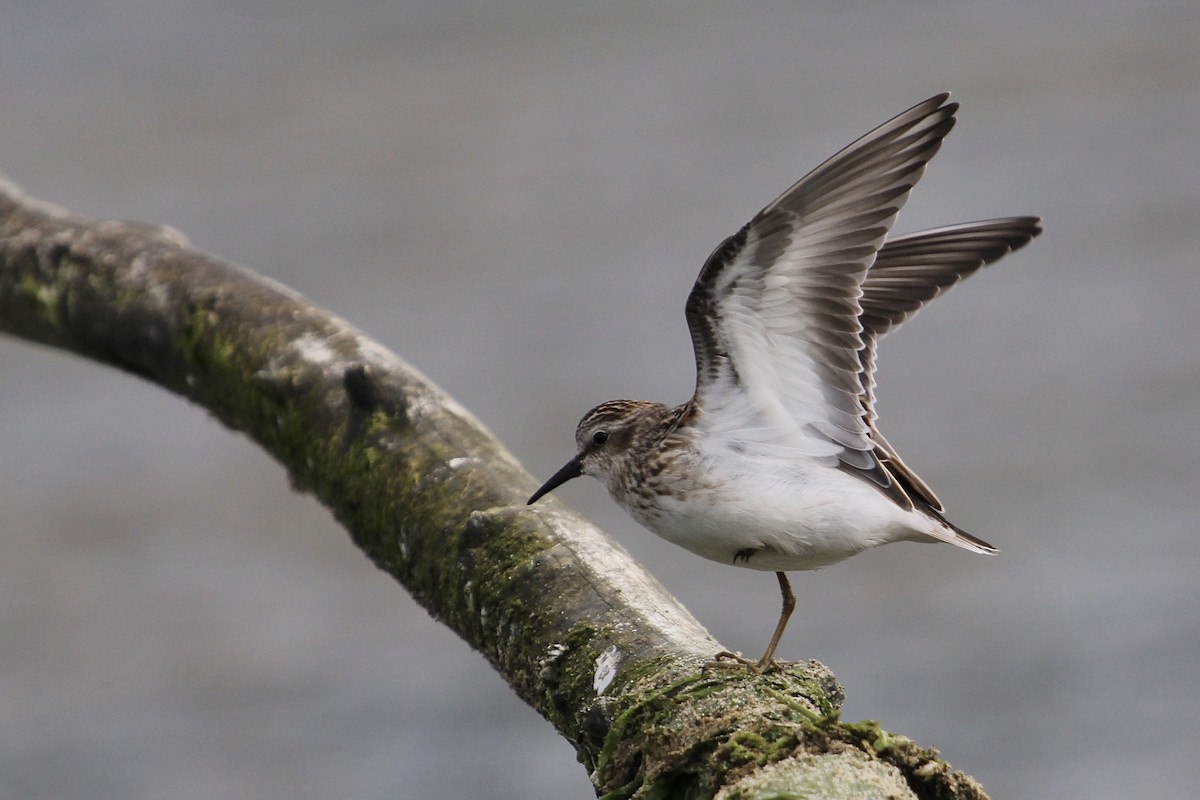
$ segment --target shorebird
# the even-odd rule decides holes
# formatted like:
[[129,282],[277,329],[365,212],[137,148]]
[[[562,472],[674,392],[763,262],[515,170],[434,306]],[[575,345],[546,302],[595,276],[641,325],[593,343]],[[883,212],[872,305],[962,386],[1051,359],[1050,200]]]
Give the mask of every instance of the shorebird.
[[650,531],[701,556],[728,564],[776,573],[783,601],[780,618],[763,656],[755,662],[729,652],[717,654],[716,663],[767,671],[796,602],[785,571],[818,569],[879,545],[899,541],[946,542],[976,553],[995,553],[995,547],[948,522],[938,496],[901,459],[876,428],[874,377],[878,341],[951,286],[1026,243],[1042,231],[1038,217],[1011,217],[960,224],[887,239],[899,210],[952,126],[957,106],[945,92],[914,106],[849,145],[800,180],[712,251],[687,299],[686,316],[695,353],[696,383],[693,397],[679,406],[617,399],[594,407],[577,424],[575,456],[532,495],[529,504],[576,476],[591,475],[603,481],[613,499]]

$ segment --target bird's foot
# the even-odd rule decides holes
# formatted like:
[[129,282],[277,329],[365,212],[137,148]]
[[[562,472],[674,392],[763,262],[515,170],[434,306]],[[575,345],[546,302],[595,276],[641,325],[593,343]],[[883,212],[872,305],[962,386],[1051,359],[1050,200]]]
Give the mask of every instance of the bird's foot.
[[703,670],[714,669],[744,669],[757,674],[763,674],[781,668],[782,663],[772,658],[755,661],[744,657],[739,653],[728,651],[721,651],[704,664]]

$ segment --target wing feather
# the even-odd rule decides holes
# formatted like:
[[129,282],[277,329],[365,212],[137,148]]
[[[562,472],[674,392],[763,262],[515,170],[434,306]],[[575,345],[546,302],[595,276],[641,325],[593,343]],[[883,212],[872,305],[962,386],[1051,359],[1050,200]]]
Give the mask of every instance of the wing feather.
[[[709,434],[727,433],[741,443],[817,458],[853,470],[887,489],[894,484],[878,458],[866,404],[872,384],[863,359],[865,345],[861,298],[868,271],[915,183],[953,125],[956,106],[943,93],[905,111],[842,150],[796,183],[712,253],[699,275],[687,302],[687,317],[696,356],[697,384],[693,402],[701,409]],[[890,294],[880,288],[877,308],[882,320],[891,318]],[[902,504],[910,505],[900,487],[894,487]]]
[[910,496],[918,498],[933,509],[941,513],[945,508],[928,485],[902,461],[876,427],[874,379],[877,344],[880,339],[917,313],[926,304],[983,267],[1024,246],[1043,231],[1038,217],[1012,217],[965,223],[889,238],[879,253],[864,280],[860,299],[864,347],[862,353],[864,393],[863,407],[876,447],[876,454]]
[[1042,232],[1038,217],[1012,217],[960,224],[889,238],[879,253],[862,284],[861,317],[865,338],[879,339],[911,317],[928,302],[983,267],[1024,246]]

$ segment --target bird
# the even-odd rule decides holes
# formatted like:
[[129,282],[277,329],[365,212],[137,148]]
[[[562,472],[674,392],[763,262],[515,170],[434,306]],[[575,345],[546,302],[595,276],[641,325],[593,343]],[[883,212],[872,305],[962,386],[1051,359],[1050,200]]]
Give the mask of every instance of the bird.
[[782,598],[781,614],[763,656],[755,661],[725,650],[708,663],[713,666],[744,666],[759,673],[780,667],[774,656],[796,603],[787,572],[820,569],[876,546],[899,541],[945,542],[974,553],[993,554],[998,549],[946,520],[944,505],[879,432],[874,405],[877,343],[951,286],[1031,241],[1043,230],[1039,216],[1008,217],[964,223],[888,238],[898,213],[955,122],[957,107],[946,91],[912,107],[851,143],[786,190],[710,253],[686,301],[686,317],[694,350],[696,381],[692,398],[677,406],[637,400],[611,400],[588,410],[575,429],[576,454],[528,499],[529,506],[572,478],[590,474],[604,483],[611,497],[642,525],[664,539],[716,562],[775,573]]

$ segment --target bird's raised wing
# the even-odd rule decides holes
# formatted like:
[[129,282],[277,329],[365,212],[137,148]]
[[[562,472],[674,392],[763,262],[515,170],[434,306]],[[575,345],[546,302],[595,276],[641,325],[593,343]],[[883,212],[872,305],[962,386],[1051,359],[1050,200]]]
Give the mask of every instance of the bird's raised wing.
[[1024,246],[1043,231],[1038,217],[1013,217],[966,223],[889,238],[878,254],[862,285],[861,304],[863,385],[863,405],[878,457],[909,492],[939,512],[945,510],[937,497],[918,475],[905,465],[875,427],[874,371],[878,340],[912,317],[927,303],[983,267]]
[[1009,217],[960,224],[889,238],[879,252],[862,285],[860,301],[864,340],[878,340],[915,314],[928,302],[981,268],[1022,247],[1043,231],[1038,217]]
[[704,411],[703,423],[711,434],[727,434],[742,446],[825,459],[890,488],[892,481],[876,457],[863,401],[865,394],[860,296],[864,279],[910,191],[952,127],[957,106],[944,93],[911,108],[850,145],[795,184],[713,252],[701,272],[687,302],[687,317],[696,357],[697,383],[693,402]]

